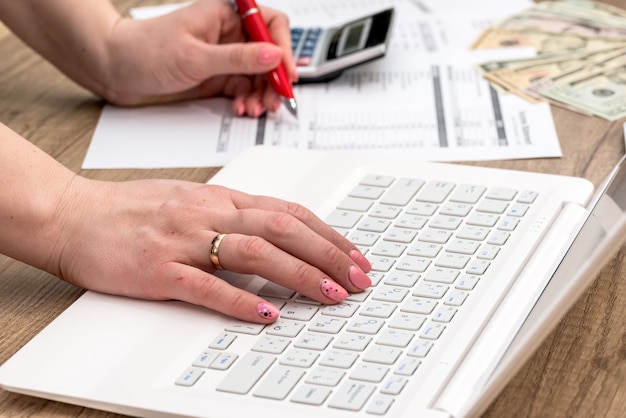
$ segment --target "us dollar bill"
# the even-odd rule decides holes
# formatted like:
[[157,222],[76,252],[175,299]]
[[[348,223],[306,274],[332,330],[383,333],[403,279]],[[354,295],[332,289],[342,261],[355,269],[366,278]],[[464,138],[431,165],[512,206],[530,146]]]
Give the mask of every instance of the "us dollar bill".
[[483,32],[469,48],[476,49],[518,47],[533,47],[537,53],[537,57],[514,60],[494,60],[478,64],[475,69],[499,91],[515,94],[531,102],[544,101],[581,113],[597,115],[612,120],[624,116],[626,91],[624,87],[626,60],[626,12],[620,8],[591,0],[560,0],[540,3],[498,22]]
[[622,48],[610,51],[602,51],[587,57],[587,60],[583,60],[576,65],[573,65],[561,72],[535,80],[525,87],[522,88],[525,93],[536,98],[546,97],[544,92],[557,85],[561,84],[565,85],[571,82],[579,79],[583,79],[598,71],[611,71],[612,69],[626,64],[626,48]]
[[486,29],[474,42],[469,49],[485,49],[515,47],[533,47],[538,55],[572,52],[576,52],[584,50],[609,48],[616,44],[625,42],[624,39],[614,38],[591,38],[575,34],[564,34],[549,32],[545,32],[529,29],[511,29],[490,27]]
[[568,105],[576,107],[612,121],[626,116],[626,64],[606,70],[600,70],[584,76],[564,83],[560,83],[542,91],[544,96]]
[[625,26],[626,12],[618,7],[604,3],[588,0],[562,0],[560,1],[554,1],[538,3],[532,8],[549,13],[564,15],[586,19],[590,19],[598,21],[610,26]]
[[567,54],[543,59],[535,60],[520,61],[504,67],[484,74],[485,78],[490,81],[507,87],[507,89],[512,89],[520,91],[524,95],[529,94],[539,99],[542,97],[530,91],[525,91],[531,86],[543,80],[553,79],[571,71],[586,68],[594,67],[600,63],[623,56],[626,52],[626,44],[623,44],[619,47],[588,51],[583,51],[573,54]]
[[626,27],[611,25],[608,23],[595,19],[555,14],[535,9],[530,9],[519,14],[514,15],[505,19],[497,24],[497,27],[504,29],[521,30],[531,30],[543,32],[562,34],[574,34],[589,38],[622,39],[626,39]]

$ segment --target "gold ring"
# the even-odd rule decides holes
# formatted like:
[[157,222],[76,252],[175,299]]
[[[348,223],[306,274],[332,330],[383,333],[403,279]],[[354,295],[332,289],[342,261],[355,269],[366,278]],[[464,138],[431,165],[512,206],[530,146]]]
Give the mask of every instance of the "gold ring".
[[226,234],[219,234],[212,240],[211,244],[209,257],[211,262],[216,269],[221,270],[225,270],[220,263],[219,258],[219,246]]

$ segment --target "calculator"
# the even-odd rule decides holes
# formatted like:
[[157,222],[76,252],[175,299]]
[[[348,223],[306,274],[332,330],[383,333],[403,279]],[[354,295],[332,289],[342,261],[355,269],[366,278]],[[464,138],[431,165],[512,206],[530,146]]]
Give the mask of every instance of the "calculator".
[[297,67],[299,79],[298,83],[326,82],[338,77],[344,70],[384,56],[386,52],[391,28],[394,9],[390,8],[345,23],[326,28],[320,27],[305,28],[295,27],[291,28],[292,50]]

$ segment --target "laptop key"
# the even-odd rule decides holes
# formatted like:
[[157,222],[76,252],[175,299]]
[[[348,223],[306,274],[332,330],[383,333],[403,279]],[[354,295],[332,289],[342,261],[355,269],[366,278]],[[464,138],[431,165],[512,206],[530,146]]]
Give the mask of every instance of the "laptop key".
[[314,405],[322,405],[330,394],[331,390],[327,388],[311,385],[303,385],[298,388],[290,400],[293,402]]
[[209,346],[209,348],[220,350],[223,350],[229,347],[237,337],[237,335],[230,333],[222,333],[213,340]]
[[361,409],[376,389],[374,384],[358,382],[349,380],[345,382],[334,395],[329,402],[329,406],[335,408],[356,411]]
[[407,378],[399,376],[392,376],[386,381],[381,389],[381,393],[385,394],[394,395],[398,395],[402,390],[407,383],[408,382]]
[[304,370],[293,367],[289,367],[280,365],[271,370],[265,377],[253,394],[254,396],[271,399],[280,400],[285,399],[295,386],[305,374]]
[[235,332],[252,335],[257,335],[265,328],[265,324],[256,324],[240,321],[235,321],[225,327],[225,331]]
[[337,386],[342,379],[346,373],[345,371],[340,369],[327,367],[317,367],[308,374],[306,378],[306,383],[331,387]]
[[393,403],[395,398],[389,395],[377,395],[369,404],[366,411],[370,414],[377,415],[382,415],[386,414],[388,410]]
[[431,181],[421,190],[416,199],[416,200],[424,202],[435,203],[442,203],[454,188],[455,184],[447,182],[441,181]]
[[237,354],[233,353],[224,352],[220,352],[215,360],[210,364],[209,368],[219,370],[226,370],[231,367],[232,364],[237,360],[238,356]]
[[361,217],[361,213],[344,210],[335,210],[325,220],[327,224],[334,227],[343,228],[350,228],[354,227]]
[[487,192],[486,198],[490,199],[494,199],[511,201],[517,195],[518,191],[514,189],[501,187],[493,187]]
[[395,184],[391,186],[387,193],[381,198],[381,203],[390,205],[403,206],[407,204],[419,189],[423,186],[424,182],[420,180],[404,178],[400,178]]
[[175,384],[181,386],[193,386],[204,373],[204,371],[193,367],[190,367],[184,371],[182,375],[176,380]]
[[259,353],[249,352],[237,362],[235,366],[215,388],[219,391],[240,394],[247,394],[251,389],[276,360],[275,356]]
[[211,350],[203,350],[201,354],[196,358],[192,364],[193,366],[198,367],[208,368],[211,364],[218,356],[219,352]]
[[389,371],[389,367],[375,364],[361,363],[357,365],[350,376],[351,379],[370,382],[377,383],[382,381],[385,376]]
[[466,184],[461,184],[457,189],[451,197],[450,200],[454,202],[467,203],[472,204],[477,202],[486,190],[485,186]]
[[413,375],[421,363],[421,361],[416,358],[408,357],[403,357],[398,363],[393,373],[399,375],[405,376],[409,376]]

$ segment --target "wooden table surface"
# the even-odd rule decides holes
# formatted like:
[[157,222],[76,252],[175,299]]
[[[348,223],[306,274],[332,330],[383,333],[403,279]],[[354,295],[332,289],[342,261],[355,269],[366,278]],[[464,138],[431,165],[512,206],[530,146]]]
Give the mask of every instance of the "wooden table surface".
[[[531,359],[511,381],[486,413],[486,417],[626,417],[626,268],[625,247],[602,271],[593,284],[541,346]],[[219,169],[215,168],[131,170],[81,170],[81,165],[99,116],[103,103],[88,92],[75,85],[25,46],[0,24],[0,121],[30,140],[69,168],[86,177],[105,180],[120,180],[157,177],[205,182]],[[82,290],[65,283],[44,272],[0,255],[0,364],[4,362],[82,294]],[[471,164],[585,177],[598,186],[624,152],[623,120],[614,122],[584,116],[559,108],[552,108],[553,115],[564,154],[563,158],[502,161]],[[120,417],[118,415],[11,393],[0,390],[0,417]],[[119,0],[114,2],[123,13],[130,7],[155,3],[159,1]],[[626,0],[608,2],[626,8]]]

